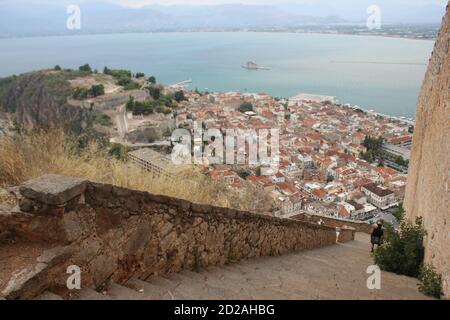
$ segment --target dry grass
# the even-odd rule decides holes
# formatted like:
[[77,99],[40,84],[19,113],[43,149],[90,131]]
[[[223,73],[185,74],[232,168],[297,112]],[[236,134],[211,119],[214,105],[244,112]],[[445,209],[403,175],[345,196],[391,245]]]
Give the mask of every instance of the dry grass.
[[156,194],[160,194],[188,200],[192,202],[210,204],[244,210],[261,211],[267,210],[268,202],[266,197],[249,185],[244,192],[238,193],[227,188],[225,184],[212,180],[200,173],[198,168],[191,166],[183,171],[184,178],[168,178],[162,177],[156,178],[134,166],[109,157],[106,152],[99,149],[96,143],[92,142],[82,151],[76,147],[76,140],[68,138],[59,130],[48,132],[39,132],[26,136],[4,137],[0,138],[0,185],[5,187],[19,184],[23,182],[49,173],[53,173],[79,177],[120,186],[132,189],[146,191]]

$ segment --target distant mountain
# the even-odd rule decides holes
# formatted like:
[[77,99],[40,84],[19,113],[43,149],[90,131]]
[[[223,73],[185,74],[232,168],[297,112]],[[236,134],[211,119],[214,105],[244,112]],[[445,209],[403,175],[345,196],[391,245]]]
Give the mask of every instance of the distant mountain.
[[[364,22],[367,17],[368,0],[357,0],[323,1],[298,5],[245,5],[239,4],[217,5],[174,5],[170,6],[154,5],[137,8],[126,7],[104,1],[100,2],[85,1],[80,4],[82,15],[82,29],[76,32],[67,30],[66,23],[68,16],[66,12],[66,1],[22,0],[3,0],[0,4],[0,36],[48,35],[76,33],[134,32],[188,30],[224,30],[247,29],[267,29],[297,27],[308,25],[329,25],[345,23],[350,21]],[[383,5],[382,15],[385,22],[401,22],[405,23],[420,22],[439,22],[444,10],[443,6],[437,5],[398,7],[384,0],[379,0]]]
[[[210,6],[189,6],[185,5],[167,6],[154,5],[141,8],[132,8],[99,2],[80,5],[82,14],[82,28],[79,33],[124,32],[135,32],[177,30],[199,30],[206,29],[211,30],[285,27],[307,25],[317,25],[341,23],[346,21],[336,16],[317,17],[304,15],[273,6],[255,6],[234,4],[230,5]],[[14,3],[8,0],[0,5],[0,36],[11,36],[45,34],[64,34],[70,32],[66,28],[66,21],[68,17],[65,6],[60,4],[34,4]]]

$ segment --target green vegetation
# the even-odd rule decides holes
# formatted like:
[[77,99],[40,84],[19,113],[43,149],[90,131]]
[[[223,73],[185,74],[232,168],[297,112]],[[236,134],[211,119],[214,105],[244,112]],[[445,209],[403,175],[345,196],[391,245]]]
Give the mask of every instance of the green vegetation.
[[245,171],[241,171],[237,172],[237,173],[241,179],[246,180],[247,177],[251,175],[249,172]]
[[436,272],[436,271],[433,267],[428,265],[421,266],[419,277],[418,277],[420,282],[419,287],[419,291],[426,295],[440,299],[442,292],[442,276]]
[[103,71],[104,74],[110,75],[116,79],[117,80],[117,84],[121,86],[126,90],[131,90],[138,89],[141,87],[139,83],[133,81],[132,79],[132,75],[131,71],[127,70],[115,69],[110,69],[106,66]]
[[151,97],[155,100],[156,100],[160,99],[161,93],[161,88],[156,86],[151,86],[147,88],[147,89]]
[[365,160],[371,163],[375,161],[374,160],[382,155],[382,146],[384,142],[384,138],[380,136],[381,137],[374,137],[366,136],[364,140],[363,145],[367,148],[366,152],[360,154],[360,157]]
[[174,99],[178,102],[180,102],[184,100],[188,100],[185,97],[184,92],[182,91],[176,91],[174,95]]
[[95,112],[94,115],[94,123],[96,123],[103,126],[112,126],[113,123],[111,117],[103,113],[99,112]]
[[149,101],[136,101],[131,95],[126,105],[126,110],[133,113],[135,115],[139,115],[141,114],[146,115],[154,113],[154,112],[166,114],[170,114],[172,112],[171,108],[164,104],[166,96],[161,97],[159,100]]
[[85,72],[92,73],[92,70],[89,64],[84,64],[86,65],[83,65],[79,67],[79,71]]
[[113,76],[115,78],[125,77],[130,78],[132,77],[132,75],[131,71],[127,70],[115,69],[109,69],[108,67],[104,67],[103,73],[109,75]]
[[397,208],[392,214],[398,219],[396,220],[402,221],[404,218],[404,214],[405,212],[402,201]]
[[121,144],[117,143],[112,143],[110,146],[109,150],[109,154],[119,160],[126,160],[128,151],[128,148],[125,146]]
[[420,282],[419,286],[419,290],[426,295],[438,298],[442,295],[442,276],[431,266],[424,264],[424,251],[423,240],[426,233],[423,227],[422,218],[417,217],[414,225],[403,218],[404,212],[402,203],[394,215],[401,218],[400,232],[396,232],[391,225],[385,224],[387,230],[383,244],[376,248],[374,255],[375,263],[383,270],[417,278]]
[[74,89],[72,96],[75,99],[79,100],[83,100],[89,98],[100,96],[105,94],[104,87],[101,83],[97,85],[93,85],[90,89],[78,87]]
[[[48,70],[37,71],[28,73],[18,76],[14,75],[9,77],[0,79],[0,103],[4,111],[13,113],[16,111],[17,105],[26,101],[29,103],[36,100],[36,92],[45,92],[55,103],[63,105],[63,104],[67,103],[67,98],[71,97],[74,92],[73,88],[68,81],[78,78],[87,76],[87,73],[83,71],[73,70],[67,69],[69,70],[62,70],[59,72],[48,72]],[[22,88],[20,94],[20,98],[14,90],[18,88]]]
[[131,81],[127,83],[123,86],[126,91],[138,89],[142,86],[138,83],[133,81]]
[[148,79],[148,82],[152,84],[156,84],[156,78],[154,76],[150,76]]
[[419,277],[421,267],[424,257],[423,239],[426,232],[424,230],[421,218],[417,218],[414,224],[406,220],[402,220],[400,228],[400,232],[396,232],[392,227],[387,228],[384,243],[376,249],[374,254],[375,262],[383,270],[414,277]]
[[245,102],[241,104],[239,108],[239,111],[243,113],[250,111],[253,111],[253,107],[252,103],[248,102]]
[[396,156],[395,163],[398,164],[400,166],[406,166],[406,168],[409,164],[409,161],[404,159],[402,156],[398,156],[397,158]]
[[145,74],[141,72],[139,72],[135,74],[135,77],[138,78],[144,78],[145,76]]
[[62,70],[60,66],[58,65],[57,64],[54,68],[55,71],[61,71]]

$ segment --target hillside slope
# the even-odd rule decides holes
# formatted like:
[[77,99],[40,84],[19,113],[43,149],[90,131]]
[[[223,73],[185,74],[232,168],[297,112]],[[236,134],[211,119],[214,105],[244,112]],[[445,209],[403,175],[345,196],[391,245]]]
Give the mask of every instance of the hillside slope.
[[0,111],[11,113],[15,113],[15,121],[17,126],[26,129],[62,127],[76,133],[79,133],[88,127],[91,110],[85,108],[75,107],[68,104],[67,99],[71,94],[72,90],[68,81],[85,74],[81,72],[71,71],[55,71],[43,70],[6,78],[0,79]]

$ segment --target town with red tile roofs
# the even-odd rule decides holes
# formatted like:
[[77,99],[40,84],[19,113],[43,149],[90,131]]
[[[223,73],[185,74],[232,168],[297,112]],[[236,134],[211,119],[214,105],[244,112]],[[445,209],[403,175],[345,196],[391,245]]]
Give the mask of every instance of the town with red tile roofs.
[[304,94],[288,99],[278,99],[264,93],[201,93],[197,91],[185,92],[186,99],[180,103],[175,116],[177,127],[193,130],[195,122],[201,121],[205,129],[212,128],[223,129],[253,129],[257,131],[261,129],[279,128],[279,170],[271,175],[261,175],[259,166],[245,165],[233,166],[222,164],[205,166],[205,172],[214,179],[223,180],[236,191],[245,187],[244,180],[248,181],[273,199],[273,215],[287,218],[302,214],[330,216],[334,218],[372,222],[383,217],[397,225],[395,219],[390,213],[402,203],[404,197],[412,135],[414,123],[411,119],[382,115],[356,107],[337,103],[334,97]]

